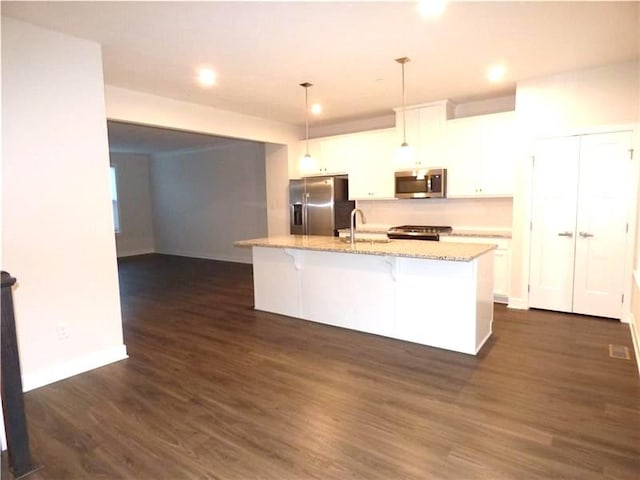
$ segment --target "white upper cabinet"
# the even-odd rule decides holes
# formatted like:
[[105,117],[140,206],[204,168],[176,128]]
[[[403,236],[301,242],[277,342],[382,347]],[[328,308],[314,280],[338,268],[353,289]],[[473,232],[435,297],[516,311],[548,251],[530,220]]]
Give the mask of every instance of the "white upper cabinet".
[[318,166],[321,174],[344,174],[348,172],[348,167],[352,152],[352,147],[350,139],[344,136],[338,136],[334,137],[327,137],[318,139],[321,145],[321,157]]
[[[298,168],[300,177],[309,176],[343,174],[349,174],[349,193],[350,199],[389,199],[394,197],[394,155],[396,144],[396,132],[394,128],[312,139],[309,142],[309,152],[315,161],[317,167],[311,171],[302,171]],[[306,141],[301,141],[300,146],[301,156],[306,152]]]
[[401,108],[396,110],[397,149],[403,143],[404,126],[403,117],[406,117],[406,140],[408,144],[414,151],[414,157],[411,162],[403,159],[396,159],[395,170],[436,167],[443,167],[446,160],[444,152],[445,142],[445,131],[447,119],[449,117],[452,104],[446,101],[417,106],[407,107],[404,115]]
[[447,122],[446,133],[446,145],[448,176],[447,197],[496,197],[513,195],[514,173],[514,165],[516,158],[516,124],[514,111],[451,120]]
[[[299,176],[350,174],[350,198],[354,200],[394,198],[394,171],[433,168],[448,168],[447,197],[505,197],[513,195],[514,183],[514,165],[516,158],[516,124],[514,111],[449,120],[453,106],[449,100],[406,108],[405,116],[400,108],[396,112],[396,128],[378,130],[319,138],[309,140],[309,152],[315,162],[315,168],[311,171],[296,170]],[[414,158],[402,163],[397,154],[403,139],[403,115],[407,118],[406,141],[414,151]],[[306,141],[300,141],[300,156],[305,155]]]
[[[340,136],[335,137],[328,137],[313,139],[309,139],[309,153],[315,161],[315,169],[308,171],[302,171],[298,165],[298,172],[301,177],[307,176],[322,175],[343,174],[347,173],[348,160],[349,156],[347,142]],[[306,141],[300,141],[300,158],[306,153]]]
[[396,134],[395,129],[386,129],[355,134],[351,136],[351,159],[349,163],[349,199],[354,200],[388,199],[394,197],[394,156],[396,144]]

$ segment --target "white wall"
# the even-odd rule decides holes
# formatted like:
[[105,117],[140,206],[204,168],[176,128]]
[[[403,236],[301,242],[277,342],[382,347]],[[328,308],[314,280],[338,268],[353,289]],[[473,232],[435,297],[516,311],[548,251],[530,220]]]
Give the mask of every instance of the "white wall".
[[512,222],[512,198],[486,198],[484,199],[415,199],[380,201],[358,201],[356,205],[364,211],[368,224],[393,225],[412,224],[425,225],[449,225],[462,230],[467,227],[477,229],[490,229],[510,231]]
[[[310,138],[315,138],[366,131],[393,128],[396,126],[396,115],[390,107],[388,113],[372,117],[352,120],[337,123],[323,124],[317,125],[313,123],[309,126]],[[509,111],[513,111],[515,107],[515,95],[504,96],[467,102],[458,104],[452,103],[454,112],[453,118],[459,118],[478,115]]]
[[[636,245],[634,255],[634,263],[635,267],[634,274],[634,281],[632,285],[631,314],[630,317],[630,327],[633,340],[637,364],[640,372],[640,235],[637,234],[640,230],[640,196],[638,200],[639,204],[637,211],[636,232]],[[636,105],[638,110],[637,117],[639,123],[640,121],[640,93]],[[640,61],[636,67],[638,78],[640,80]],[[640,34],[638,37],[638,51],[640,51]],[[638,10],[638,18],[640,21],[640,10]]]
[[564,132],[572,132],[588,129],[602,125],[631,123],[637,120],[638,77],[637,62],[627,62],[564,73],[517,83],[516,110],[519,118],[526,126],[526,130],[531,136],[540,137],[554,135]]
[[302,128],[273,121],[199,105],[110,86],[105,87],[107,114],[109,119],[146,125],[172,128],[281,145],[286,147],[287,163],[282,161],[283,151],[273,147],[268,147],[266,167],[267,172],[268,224],[269,235],[279,235],[288,234],[288,220],[282,215],[281,206],[288,205],[288,191],[282,187],[290,172],[295,172],[298,157],[299,141],[303,136]]
[[[18,278],[18,286],[14,289],[15,311],[24,387],[28,390],[125,357],[122,330],[115,247],[109,185],[109,163],[101,52],[99,45],[11,19],[2,17],[2,267]],[[69,338],[58,340],[57,328],[66,325]]]
[[154,246],[149,167],[150,159],[147,155],[114,153],[110,154],[111,165],[116,167],[120,229],[116,236],[117,257],[120,257],[150,253],[154,252]]
[[267,212],[264,144],[240,141],[235,144],[211,149],[182,153],[154,155],[151,164],[152,201],[156,251],[161,253],[251,263],[251,249],[233,247],[233,241],[267,236]]
[[516,190],[513,207],[513,223],[511,293],[510,306],[527,308],[528,302],[526,293],[529,273],[529,229],[531,197],[531,152],[533,140],[541,137],[589,133],[612,126],[636,124],[638,120],[638,65],[635,61],[558,74],[517,83],[516,113],[521,135],[519,142],[521,149],[516,168]]
[[292,166],[297,160],[298,152],[292,153],[289,149],[291,146],[269,143],[265,143],[265,166],[268,230],[268,235],[285,235],[289,234],[290,223],[289,222],[289,180],[290,158]]
[[387,114],[374,117],[321,125],[310,125],[309,130],[309,134],[310,138],[314,138],[359,132],[389,128],[395,127],[396,116],[390,107]]
[[488,99],[473,101],[465,103],[456,104],[454,108],[454,118],[460,118],[486,114],[511,111],[515,111],[515,95],[507,95],[509,96],[496,97]]

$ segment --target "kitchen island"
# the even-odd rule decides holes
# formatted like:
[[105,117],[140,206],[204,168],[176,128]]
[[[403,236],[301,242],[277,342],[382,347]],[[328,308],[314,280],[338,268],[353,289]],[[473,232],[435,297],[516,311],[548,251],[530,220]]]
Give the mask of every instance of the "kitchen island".
[[254,295],[256,309],[394,338],[469,354],[476,354],[490,336],[493,317],[493,245],[401,240],[357,242],[353,245],[336,237],[291,235],[238,241],[235,246],[251,247],[253,251]]

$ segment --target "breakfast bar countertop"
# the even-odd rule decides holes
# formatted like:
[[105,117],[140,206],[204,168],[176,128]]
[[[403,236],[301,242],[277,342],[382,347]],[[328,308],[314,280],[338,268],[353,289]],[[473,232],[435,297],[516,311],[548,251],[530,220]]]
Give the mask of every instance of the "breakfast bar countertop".
[[[491,229],[467,227],[453,227],[452,231],[447,233],[439,232],[440,236],[459,237],[499,238],[510,239],[513,237],[510,229],[498,229],[500,228]],[[367,234],[384,236],[391,227],[388,225],[371,225],[365,224],[363,225],[358,225],[356,232],[359,234]],[[349,228],[339,230],[339,234],[347,236],[349,235]]]
[[494,244],[453,243],[432,241],[399,240],[383,241],[369,240],[357,241],[353,247],[349,242],[337,237],[322,236],[285,235],[237,241],[233,245],[240,247],[262,247],[307,250],[372,255],[404,257],[437,260],[466,262],[471,261],[496,248]]

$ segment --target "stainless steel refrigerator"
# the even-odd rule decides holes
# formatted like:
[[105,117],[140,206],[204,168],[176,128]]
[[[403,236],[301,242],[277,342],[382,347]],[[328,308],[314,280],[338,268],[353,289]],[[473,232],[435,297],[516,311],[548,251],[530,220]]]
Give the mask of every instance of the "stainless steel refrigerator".
[[348,199],[348,176],[332,176],[330,177],[313,177],[296,180],[290,180],[290,186],[289,190],[291,234],[306,235],[318,235],[337,236],[337,229],[349,228],[350,214],[355,206],[355,202]]

